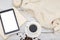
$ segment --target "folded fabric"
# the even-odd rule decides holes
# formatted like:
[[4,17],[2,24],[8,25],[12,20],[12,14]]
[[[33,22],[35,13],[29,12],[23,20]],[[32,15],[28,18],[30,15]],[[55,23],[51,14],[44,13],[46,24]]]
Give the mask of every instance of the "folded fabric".
[[[35,2],[33,3],[33,2],[31,2],[24,0],[22,5],[23,8],[30,9],[34,11],[33,15],[39,22],[42,26],[44,26],[45,28],[52,29],[55,27],[51,24],[54,19],[56,19],[56,18],[60,18],[60,0],[41,0],[39,2],[36,2],[36,3]],[[31,14],[32,15],[32,14]],[[57,26],[56,26],[57,27]],[[59,28],[59,27],[58,27]],[[58,29],[59,30],[59,29]]]

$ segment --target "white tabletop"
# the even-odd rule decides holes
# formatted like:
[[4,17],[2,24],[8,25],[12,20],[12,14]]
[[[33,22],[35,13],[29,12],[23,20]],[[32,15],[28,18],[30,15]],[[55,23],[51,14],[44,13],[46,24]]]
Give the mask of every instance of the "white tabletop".
[[[60,34],[59,33],[51,33],[52,32],[51,30],[47,30],[47,29],[42,28],[42,32],[41,35],[39,37],[41,40],[60,40]],[[2,11],[2,10],[6,10],[6,9],[12,8],[12,0],[0,0],[0,11]],[[10,40],[13,40],[15,35],[12,36],[12,39],[10,39]],[[4,40],[2,38],[0,38],[1,40]],[[19,36],[18,39],[15,40],[19,40]],[[26,16],[26,15],[25,15]],[[45,33],[46,32],[46,33]],[[16,37],[17,37],[17,36]],[[9,39],[8,40],[9,40]]]

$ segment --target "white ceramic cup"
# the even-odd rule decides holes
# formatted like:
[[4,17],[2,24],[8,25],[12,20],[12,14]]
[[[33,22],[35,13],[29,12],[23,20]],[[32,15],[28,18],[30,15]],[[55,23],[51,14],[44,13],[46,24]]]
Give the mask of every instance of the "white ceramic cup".
[[30,21],[32,22],[27,22],[25,29],[25,32],[27,36],[32,38],[40,36],[41,32],[41,26],[38,22],[34,21]]

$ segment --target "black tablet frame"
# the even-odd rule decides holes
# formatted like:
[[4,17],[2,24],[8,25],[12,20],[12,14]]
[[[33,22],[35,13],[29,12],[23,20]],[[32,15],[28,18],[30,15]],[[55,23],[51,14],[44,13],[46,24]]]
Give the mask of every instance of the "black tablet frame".
[[[11,11],[12,10],[14,14],[16,22],[18,29],[13,31],[9,32],[6,33],[4,28],[4,24],[3,23],[2,18],[1,18],[1,22],[4,33],[4,34],[8,34],[16,32],[20,30],[19,27],[18,22],[16,17],[15,12],[13,8],[9,9],[8,9],[0,12],[0,14],[4,13],[5,12]],[[0,16],[1,17],[1,14]]]

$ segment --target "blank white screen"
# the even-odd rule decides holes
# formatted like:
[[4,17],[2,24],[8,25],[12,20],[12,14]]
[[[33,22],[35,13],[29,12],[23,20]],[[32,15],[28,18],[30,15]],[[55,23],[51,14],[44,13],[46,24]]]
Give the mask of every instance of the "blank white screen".
[[18,28],[15,18],[13,11],[13,10],[10,11],[1,13],[1,17],[3,24],[5,32],[6,33],[16,30],[18,30]]

